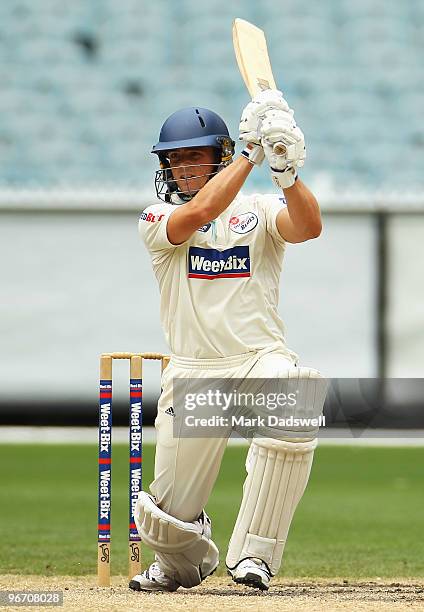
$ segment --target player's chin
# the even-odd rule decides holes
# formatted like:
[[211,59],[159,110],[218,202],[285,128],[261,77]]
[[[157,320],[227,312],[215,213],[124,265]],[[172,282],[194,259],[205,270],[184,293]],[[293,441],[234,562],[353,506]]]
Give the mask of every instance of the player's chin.
[[196,195],[201,188],[206,184],[207,180],[203,178],[189,180],[180,182],[179,187],[180,191],[186,195],[190,195],[192,196]]

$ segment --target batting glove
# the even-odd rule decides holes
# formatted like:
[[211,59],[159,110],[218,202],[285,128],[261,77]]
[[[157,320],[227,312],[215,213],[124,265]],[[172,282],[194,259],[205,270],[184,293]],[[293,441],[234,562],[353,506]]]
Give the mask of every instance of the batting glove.
[[293,110],[283,111],[279,109],[268,109],[264,114],[260,128],[260,133],[263,149],[271,170],[272,179],[275,184],[281,188],[287,188],[294,184],[297,177],[297,168],[303,167],[306,156],[306,152],[304,136],[302,132],[295,122]]
[[[277,109],[268,109],[264,114],[259,130],[261,139],[270,167],[279,170],[284,170],[288,165],[296,167],[303,167],[306,156],[306,152],[304,136],[302,131],[296,124],[293,114],[293,110],[285,111]],[[275,152],[277,143],[284,148],[284,154],[278,154]]]
[[261,165],[265,157],[264,151],[261,145],[249,142],[244,149],[241,154],[248,159],[251,164],[259,166]]
[[288,111],[289,107],[283,96],[281,91],[269,89],[259,93],[252,101],[247,104],[243,111],[239,126],[239,139],[248,142],[259,144],[260,140],[259,130],[263,115],[266,110],[277,109]]

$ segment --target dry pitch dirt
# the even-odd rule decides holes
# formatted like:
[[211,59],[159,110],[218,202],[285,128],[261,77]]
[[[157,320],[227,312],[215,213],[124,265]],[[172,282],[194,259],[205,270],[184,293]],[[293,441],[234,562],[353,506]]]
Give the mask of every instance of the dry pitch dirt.
[[[169,611],[175,612],[244,610],[261,611],[324,611],[329,612],[343,610],[365,611],[424,610],[424,579],[382,581],[384,580],[346,582],[342,579],[312,581],[305,581],[289,579],[277,579],[267,593],[260,593],[247,587],[238,586],[225,577],[212,577],[206,580],[204,584],[190,590],[181,589],[172,594],[154,593],[150,594],[133,592],[128,589],[126,577],[113,577],[111,588],[103,589],[96,586],[95,576],[83,577],[55,576],[56,577],[1,575],[0,580],[0,590],[64,590],[64,605],[60,609],[85,611],[100,611],[109,610],[114,612],[147,610],[164,612]],[[7,610],[42,610],[48,608],[20,606],[3,608]]]

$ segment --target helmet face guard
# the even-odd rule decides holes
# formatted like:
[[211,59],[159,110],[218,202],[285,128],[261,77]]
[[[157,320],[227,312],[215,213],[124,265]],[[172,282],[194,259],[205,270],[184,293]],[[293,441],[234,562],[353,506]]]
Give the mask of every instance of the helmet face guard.
[[[157,197],[163,201],[178,204],[191,200],[209,179],[216,175],[224,166],[219,162],[214,164],[202,164],[179,166],[171,166],[165,167],[155,172],[155,187]],[[174,179],[173,170],[177,170],[183,169],[190,173],[190,177],[180,178],[178,182]],[[199,188],[199,181],[203,183]]]
[[[158,143],[152,147],[152,152],[158,155],[160,162],[161,169],[156,172],[155,179],[156,194],[159,199],[169,202],[180,203],[190,200],[199,190],[198,183],[200,178],[207,177],[203,184],[223,168],[232,162],[235,144],[229,134],[228,129],[223,120],[216,113],[204,108],[189,107],[176,112],[167,119],[162,127]],[[191,177],[185,180],[186,184],[180,189],[174,178],[168,155],[171,150],[197,147],[213,147],[216,151],[216,164],[189,166]],[[209,172],[212,165],[213,171]],[[181,179],[178,180],[181,186]]]

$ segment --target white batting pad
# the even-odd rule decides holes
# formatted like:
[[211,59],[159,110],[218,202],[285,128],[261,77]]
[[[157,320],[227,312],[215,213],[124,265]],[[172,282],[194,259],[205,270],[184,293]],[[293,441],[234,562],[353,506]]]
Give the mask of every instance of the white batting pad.
[[244,484],[242,502],[230,542],[226,562],[227,567],[232,569],[242,560],[249,557],[256,557],[264,561],[268,566],[272,575],[276,574],[281,564],[282,555],[293,515],[307,485],[312,464],[314,450],[317,444],[316,440],[293,442],[264,438],[253,440],[246,465],[248,474]]

